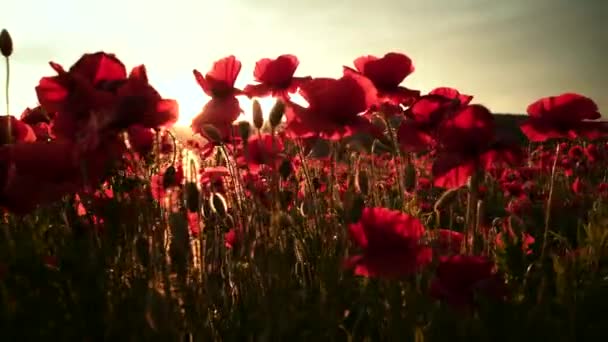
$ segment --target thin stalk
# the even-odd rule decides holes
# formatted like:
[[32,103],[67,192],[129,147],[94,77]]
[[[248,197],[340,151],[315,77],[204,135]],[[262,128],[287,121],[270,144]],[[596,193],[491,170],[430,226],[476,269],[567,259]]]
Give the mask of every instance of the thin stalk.
[[[273,126],[271,129],[271,135],[272,149],[270,154],[271,160],[271,164],[273,168],[272,177],[272,188],[274,193],[274,197],[273,195],[275,205],[273,207],[275,210],[280,211],[280,175],[276,167],[276,161],[275,157],[276,157],[278,151],[276,132]],[[262,143],[261,135],[260,133],[260,138],[257,143]]]
[[[541,271],[545,269],[545,258],[550,222],[550,218],[552,210],[553,202],[555,179],[557,168],[557,164],[559,159],[560,153],[560,144],[558,143],[556,148],[555,157],[552,167],[551,174],[549,192],[547,200],[547,204],[545,213],[545,217],[543,239],[539,261]],[[545,288],[546,288],[547,280],[546,276],[543,276],[538,290],[537,297],[537,301],[539,304],[543,300]]]
[[467,247],[467,252],[471,252],[473,248],[472,243],[471,243],[474,238],[476,219],[478,195],[479,177],[479,172],[476,170],[469,180],[468,188],[469,188],[467,199],[467,205],[465,222],[466,228],[465,240],[465,244]]
[[403,179],[402,166],[401,162],[402,160],[402,156],[401,151],[397,142],[396,136],[393,128],[389,119],[385,119],[386,126],[388,127],[390,139],[393,146],[397,153],[397,156],[393,158],[395,164],[397,176],[397,181],[399,192],[400,209],[404,209],[405,205],[405,191],[403,183]]
[[317,211],[317,203],[311,176],[310,177],[310,172],[307,165],[306,159],[303,153],[303,149],[301,141],[297,139],[297,152],[299,157],[302,164],[302,168],[304,172],[305,178],[309,193],[313,202],[312,206],[314,211],[313,215],[315,219],[314,220],[316,225],[315,229],[319,227]]
[[244,203],[244,192],[240,185],[242,185],[240,181],[239,174],[238,170],[231,160],[228,152],[224,144],[222,144],[219,146],[222,154],[226,162],[227,167],[235,186],[235,192],[237,200],[239,211],[242,211],[242,206]]
[[555,155],[555,159],[552,166],[550,182],[549,192],[547,200],[547,204],[545,214],[544,229],[540,260],[542,261],[545,255],[548,237],[552,209],[553,203],[554,192],[555,178],[557,169],[557,165],[560,154],[560,144],[557,144]]
[[[370,166],[371,184],[375,185],[378,184],[377,179],[375,164],[375,155],[374,155],[376,143],[376,139],[372,144],[370,160]],[[372,191],[372,198],[374,205],[374,206],[378,206],[380,202],[379,200],[377,191]],[[359,161],[357,165],[358,169],[360,166],[360,158],[362,157],[359,157]]]
[[[10,68],[9,57],[5,57],[6,74],[5,83],[5,94],[6,110],[7,132],[7,143],[10,143],[12,140],[12,135],[10,115],[9,89],[10,81]],[[15,243],[12,236],[9,225],[9,221],[7,218],[3,224],[3,232],[7,241],[9,252],[12,256],[15,250]]]
[[9,144],[12,140],[12,135],[10,115],[10,103],[9,96],[10,74],[10,66],[9,57],[5,57],[6,74],[5,81],[5,102],[6,106],[7,128],[7,141]]

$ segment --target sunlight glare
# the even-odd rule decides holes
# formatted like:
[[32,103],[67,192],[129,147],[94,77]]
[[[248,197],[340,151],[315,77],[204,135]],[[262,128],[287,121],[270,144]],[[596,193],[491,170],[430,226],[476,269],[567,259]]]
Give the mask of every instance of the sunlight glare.
[[[177,100],[179,107],[179,118],[175,125],[181,127],[189,127],[192,121],[201,111],[204,106],[210,98],[196,85],[191,82],[179,84],[175,83],[162,87],[162,94],[167,98],[171,98]],[[239,96],[238,99],[243,112],[236,121],[253,121],[253,116],[252,112],[253,100],[243,96]],[[264,98],[258,98],[263,112],[265,121],[276,101],[273,97],[266,97]],[[291,97],[293,102],[306,107],[307,103],[301,95],[292,93]]]

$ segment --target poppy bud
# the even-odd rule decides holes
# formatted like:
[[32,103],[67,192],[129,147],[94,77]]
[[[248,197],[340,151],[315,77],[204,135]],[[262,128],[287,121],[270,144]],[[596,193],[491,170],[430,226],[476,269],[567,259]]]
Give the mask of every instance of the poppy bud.
[[6,29],[3,29],[0,33],[0,52],[1,52],[3,56],[8,58],[12,54],[13,50],[13,46],[12,39],[9,33]]
[[253,101],[253,106],[252,110],[253,116],[253,122],[255,127],[259,130],[261,129],[264,123],[263,112],[260,104],[258,100],[257,99]]
[[247,142],[249,138],[251,131],[251,126],[249,122],[245,121],[242,121],[238,123],[238,126],[239,134],[241,138],[244,142]]
[[359,222],[361,218],[363,210],[365,207],[365,201],[362,195],[352,192],[347,192],[344,202],[344,210],[346,222],[351,223]]
[[166,169],[166,170],[163,175],[163,188],[166,189],[175,185],[176,185],[176,172],[175,167],[171,166]]
[[199,192],[196,183],[191,182],[187,182],[185,186],[186,198],[186,202],[187,210],[192,213],[195,213],[199,211],[201,206],[199,200]]
[[203,125],[202,130],[206,138],[211,140],[213,142],[218,143],[222,141],[221,133],[219,131],[216,127],[210,124],[205,124],[207,125]]
[[415,189],[416,185],[416,175],[417,177],[415,166],[411,163],[409,163],[406,168],[405,173],[405,186],[406,190],[411,192]]
[[269,121],[270,125],[274,128],[278,126],[280,123],[283,117],[285,110],[285,105],[281,100],[277,100],[273,107],[272,108],[269,115]]
[[289,160],[288,159],[284,159],[281,163],[279,167],[279,172],[282,178],[285,179],[286,179],[291,175],[292,171],[292,166]]

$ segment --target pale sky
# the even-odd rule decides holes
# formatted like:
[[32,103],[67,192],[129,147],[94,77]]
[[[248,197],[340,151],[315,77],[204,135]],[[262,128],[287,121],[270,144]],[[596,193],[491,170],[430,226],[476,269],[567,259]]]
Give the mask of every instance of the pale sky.
[[[186,123],[206,101],[192,74],[193,67],[205,73],[216,59],[234,53],[244,64],[236,85],[244,85],[252,81],[255,62],[264,57],[274,58],[283,53],[293,53],[301,59],[297,75],[339,77],[344,65],[351,65],[356,57],[369,54],[378,55],[393,51],[406,53],[413,59],[416,70],[403,84],[424,92],[438,86],[450,86],[475,96],[475,101],[498,113],[524,113],[528,104],[540,97],[572,91],[592,97],[608,116],[608,0],[256,0],[4,0],[0,6],[0,28],[9,29],[14,41],[11,75],[11,111],[18,116],[25,107],[37,105],[34,88],[42,76],[54,75],[47,62],[51,60],[68,67],[76,61],[82,53],[99,51],[114,52],[129,68],[144,63],[147,67],[151,82],[166,97],[180,100],[182,123]],[[4,85],[4,69],[2,65],[0,79]]]

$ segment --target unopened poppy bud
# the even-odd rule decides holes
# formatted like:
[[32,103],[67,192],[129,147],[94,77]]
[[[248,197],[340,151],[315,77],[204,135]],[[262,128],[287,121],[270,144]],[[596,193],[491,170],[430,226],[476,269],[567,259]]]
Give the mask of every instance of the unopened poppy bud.
[[163,188],[167,189],[168,188],[177,185],[176,182],[177,178],[176,175],[176,171],[174,167],[170,165],[165,171],[163,175]]
[[283,179],[287,179],[291,174],[293,170],[292,171],[292,166],[290,161],[288,159],[284,159],[281,163],[279,167],[279,172],[281,176]]
[[269,115],[269,122],[271,126],[271,127],[276,128],[280,123],[283,117],[285,110],[285,103],[278,99],[272,108]]
[[253,120],[254,126],[259,130],[261,129],[264,123],[263,112],[260,104],[258,100],[257,99],[253,101],[253,109],[252,107]]
[[212,140],[210,141],[218,143],[222,141],[221,134],[218,129],[214,126],[210,124],[205,124],[207,125],[203,125],[202,130],[206,138]]
[[192,182],[188,182],[185,186],[186,200],[186,205],[188,212],[195,213],[199,211],[201,207],[199,193],[196,183]]
[[251,132],[251,126],[249,122],[245,121],[242,121],[238,123],[238,128],[239,134],[241,138],[245,142],[247,142],[250,136]]
[[0,52],[1,52],[3,56],[8,58],[12,54],[13,50],[13,44],[12,39],[9,33],[6,29],[3,29],[0,33]]
[[416,186],[416,179],[417,175],[415,166],[411,163],[409,163],[406,168],[405,173],[405,186],[406,190],[410,192],[414,190]]

